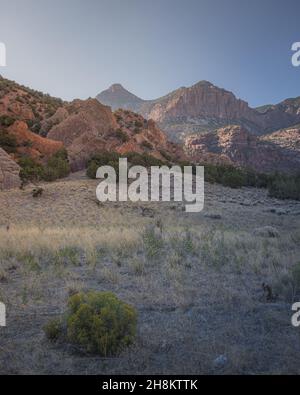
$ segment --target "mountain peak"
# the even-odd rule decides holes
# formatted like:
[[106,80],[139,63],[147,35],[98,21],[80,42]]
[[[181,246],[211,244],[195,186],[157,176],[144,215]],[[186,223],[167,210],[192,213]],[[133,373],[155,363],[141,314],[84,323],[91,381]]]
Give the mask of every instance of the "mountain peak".
[[206,80],[203,80],[199,81],[193,85],[194,87],[201,86],[205,86],[209,87],[214,86],[212,83]]
[[119,83],[114,83],[116,84],[111,85],[108,89],[100,93],[96,98],[103,104],[110,106],[114,110],[121,108],[126,109],[137,111],[139,107],[143,102],[143,100],[137,96],[131,93],[127,90]]
[[108,91],[114,92],[119,91],[126,91],[126,89],[121,85],[123,84],[117,83],[113,84],[108,88]]

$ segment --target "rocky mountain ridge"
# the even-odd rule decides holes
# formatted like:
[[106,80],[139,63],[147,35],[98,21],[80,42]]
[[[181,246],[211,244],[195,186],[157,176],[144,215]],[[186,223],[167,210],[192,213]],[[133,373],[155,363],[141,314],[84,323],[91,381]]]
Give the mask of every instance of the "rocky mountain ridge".
[[300,123],[300,98],[288,99],[277,105],[267,106],[259,110],[249,107],[248,103],[235,97],[233,93],[218,87],[206,81],[200,81],[192,86],[180,88],[163,97],[153,100],[143,100],[132,94],[117,83],[98,95],[97,99],[104,104],[110,106],[115,109],[120,107],[130,109],[141,114],[147,119],[154,119],[173,141],[183,140],[190,135],[211,131],[220,127],[232,124],[239,124],[254,134],[260,135]]

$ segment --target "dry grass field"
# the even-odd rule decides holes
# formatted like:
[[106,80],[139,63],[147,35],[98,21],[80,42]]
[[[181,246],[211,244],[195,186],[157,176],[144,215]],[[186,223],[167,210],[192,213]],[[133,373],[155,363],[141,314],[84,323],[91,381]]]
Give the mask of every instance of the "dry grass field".
[[[80,172],[64,180],[43,185],[44,193],[38,199],[31,196],[32,187],[0,193],[0,298],[7,306],[7,326],[0,329],[0,373],[12,374],[251,374],[300,373],[300,329],[291,325],[291,304],[300,299],[300,203],[267,198],[267,191],[248,188],[235,190],[216,185],[205,184],[205,211],[195,214],[186,214],[181,203],[98,203],[95,196],[96,181],[86,179]],[[51,343],[45,336],[43,327],[51,318],[62,315],[65,310],[68,296],[80,290],[108,290],[135,307],[138,313],[138,331],[136,342],[117,357],[105,358],[85,353],[73,345],[62,342]],[[272,291],[272,297],[261,287],[264,282]]]

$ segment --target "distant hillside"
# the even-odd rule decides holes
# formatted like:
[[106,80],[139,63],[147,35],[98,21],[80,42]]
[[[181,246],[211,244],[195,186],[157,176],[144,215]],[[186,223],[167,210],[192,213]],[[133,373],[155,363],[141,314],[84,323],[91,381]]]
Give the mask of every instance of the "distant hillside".
[[245,168],[249,168],[262,173],[272,173],[276,172],[285,173],[300,173],[300,129],[289,129],[285,131],[278,131],[267,136],[256,136],[240,126],[234,126],[225,127],[201,136],[195,136],[187,138],[185,142],[185,149],[190,158],[197,162],[206,163],[223,164],[227,164]]
[[260,113],[264,113],[273,107],[273,105],[271,104],[266,104],[268,105],[263,105],[255,108],[255,110],[259,112]]
[[271,133],[262,137],[262,140],[270,142],[278,147],[283,148],[281,149],[289,150],[290,153],[295,155],[298,159],[300,164],[300,124],[294,126]]

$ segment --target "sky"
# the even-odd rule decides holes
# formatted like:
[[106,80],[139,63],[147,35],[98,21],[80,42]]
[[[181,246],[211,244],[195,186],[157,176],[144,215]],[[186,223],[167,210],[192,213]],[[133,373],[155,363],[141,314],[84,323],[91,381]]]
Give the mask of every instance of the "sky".
[[291,60],[292,54],[291,47],[294,42],[300,41],[300,0],[120,0],[0,0],[0,41],[6,45],[7,67],[0,67],[0,74],[19,83],[67,100],[93,97],[114,83],[120,83],[131,92],[145,99],[154,99],[182,86],[189,86],[201,80],[207,80],[218,86],[234,92],[236,96],[245,100],[252,106],[276,103],[286,98],[300,96],[300,67],[293,67]]

